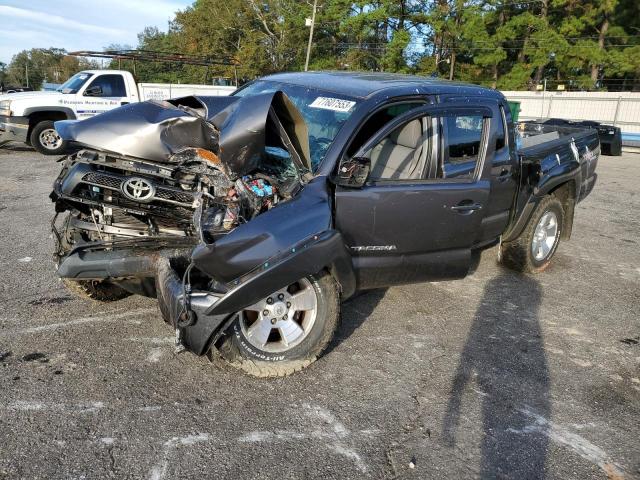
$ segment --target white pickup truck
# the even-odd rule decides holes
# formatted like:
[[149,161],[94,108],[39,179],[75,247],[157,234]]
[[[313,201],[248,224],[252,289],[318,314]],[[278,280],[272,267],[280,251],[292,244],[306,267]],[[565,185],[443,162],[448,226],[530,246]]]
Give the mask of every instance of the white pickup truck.
[[56,155],[64,152],[67,146],[54,129],[54,122],[58,120],[71,119],[85,119],[126,104],[149,100],[161,100],[193,95],[225,96],[233,92],[236,87],[207,85],[136,83],[132,74],[128,71],[114,70],[86,70],[78,73],[65,82],[57,91],[40,91],[13,93],[0,96],[0,146],[12,141],[23,142],[33,146],[39,153]]

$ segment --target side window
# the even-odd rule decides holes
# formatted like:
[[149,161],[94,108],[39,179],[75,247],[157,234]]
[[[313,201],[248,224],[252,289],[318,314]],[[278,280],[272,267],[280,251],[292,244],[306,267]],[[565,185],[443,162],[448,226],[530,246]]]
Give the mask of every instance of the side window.
[[374,146],[367,155],[371,162],[371,170],[369,179],[373,181],[380,180],[398,180],[421,179],[428,159],[430,132],[429,123],[425,117],[412,120],[398,127]]
[[121,75],[101,75],[94,80],[87,88],[87,90],[97,86],[101,88],[102,92],[91,96],[99,97],[123,97],[127,96],[124,80]]
[[414,108],[424,106],[426,102],[407,102],[392,105],[378,111],[371,116],[358,131],[348,148],[346,154],[348,158],[356,154],[359,149],[377,132],[381,129],[394,118]]
[[482,144],[484,121],[483,116],[449,116],[442,118],[442,122],[444,134],[444,145],[442,163],[438,178],[453,178],[472,179],[474,176]]

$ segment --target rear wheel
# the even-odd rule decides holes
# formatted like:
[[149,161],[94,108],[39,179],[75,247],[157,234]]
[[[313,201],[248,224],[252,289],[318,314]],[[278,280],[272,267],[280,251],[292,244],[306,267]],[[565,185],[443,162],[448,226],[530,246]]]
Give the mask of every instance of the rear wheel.
[[548,267],[559,243],[564,224],[565,213],[561,202],[554,196],[546,196],[538,205],[534,211],[527,226],[518,238],[510,242],[503,242],[501,246],[501,262],[510,268],[521,272],[536,273],[543,271]]
[[67,142],[63,140],[54,128],[54,122],[48,120],[37,123],[33,128],[30,137],[30,142],[34,149],[40,153],[46,155],[60,155],[64,153],[67,147]]
[[219,348],[220,357],[228,364],[254,376],[263,377],[285,376],[306,367],[315,361],[330,342],[338,325],[339,313],[339,295],[336,283],[330,274],[324,273],[317,276],[309,276],[272,294],[238,313],[237,317]]
[[90,280],[78,281],[67,279],[62,279],[65,286],[69,291],[80,297],[89,299],[100,302],[108,302],[120,300],[129,296],[132,294],[118,286],[106,281],[94,281]]

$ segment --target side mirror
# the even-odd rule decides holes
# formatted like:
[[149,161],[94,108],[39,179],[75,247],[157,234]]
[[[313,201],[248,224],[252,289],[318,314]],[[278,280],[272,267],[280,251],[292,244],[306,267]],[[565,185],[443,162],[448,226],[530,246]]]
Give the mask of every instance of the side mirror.
[[97,96],[102,94],[103,92],[101,86],[97,85],[96,86],[92,86],[86,89],[84,93],[85,96]]
[[371,163],[370,159],[363,157],[355,157],[341,162],[335,181],[336,185],[351,188],[361,188],[366,182],[370,173]]

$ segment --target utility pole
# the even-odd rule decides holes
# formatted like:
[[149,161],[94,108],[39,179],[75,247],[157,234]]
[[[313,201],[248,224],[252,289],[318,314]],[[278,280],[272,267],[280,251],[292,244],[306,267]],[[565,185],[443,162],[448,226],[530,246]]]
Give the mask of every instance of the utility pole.
[[26,84],[27,89],[29,87],[29,83],[28,66],[28,59],[27,62],[25,64],[25,68]]
[[306,58],[304,70],[305,72],[308,71],[309,60],[310,58],[310,53],[312,45],[314,29],[316,12],[317,6],[317,0],[314,0],[313,7],[312,16],[311,20],[310,31],[307,50],[306,54]]

